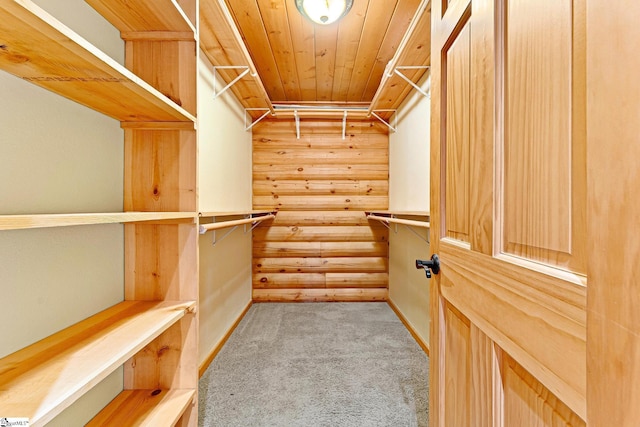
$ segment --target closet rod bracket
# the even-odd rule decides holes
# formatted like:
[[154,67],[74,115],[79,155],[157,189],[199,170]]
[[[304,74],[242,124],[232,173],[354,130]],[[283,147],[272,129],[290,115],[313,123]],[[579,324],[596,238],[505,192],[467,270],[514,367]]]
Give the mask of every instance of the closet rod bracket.
[[345,140],[346,138],[346,122],[348,113],[347,110],[344,110],[342,132],[342,139]]

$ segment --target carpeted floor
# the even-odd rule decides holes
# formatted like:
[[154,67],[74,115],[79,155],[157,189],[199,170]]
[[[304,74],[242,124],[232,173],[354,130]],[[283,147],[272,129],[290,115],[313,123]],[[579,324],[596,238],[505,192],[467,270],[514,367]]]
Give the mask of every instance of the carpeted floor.
[[428,358],[386,303],[336,303],[272,304],[253,305],[201,379],[199,387],[199,421],[201,426],[302,426],[306,427],[325,426],[428,426]]

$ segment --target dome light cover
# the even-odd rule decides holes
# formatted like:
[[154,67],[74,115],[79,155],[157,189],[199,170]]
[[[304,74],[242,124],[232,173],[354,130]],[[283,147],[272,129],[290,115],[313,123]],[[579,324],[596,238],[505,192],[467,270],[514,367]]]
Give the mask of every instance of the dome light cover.
[[295,0],[296,6],[301,14],[315,23],[322,25],[328,25],[337,21],[346,15],[353,5],[353,0]]

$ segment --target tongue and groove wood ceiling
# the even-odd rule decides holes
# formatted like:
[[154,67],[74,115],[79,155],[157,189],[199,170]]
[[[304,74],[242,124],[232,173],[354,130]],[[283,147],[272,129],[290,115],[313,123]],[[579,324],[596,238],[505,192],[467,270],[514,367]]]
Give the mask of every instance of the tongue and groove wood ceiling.
[[[259,80],[247,75],[231,88],[246,108],[266,108],[270,104],[350,106],[371,106],[376,109],[396,108],[411,90],[410,86],[391,70],[386,76],[385,69],[396,53],[399,47],[403,46],[395,61],[396,66],[424,66],[430,64],[430,3],[423,0],[354,0],[352,9],[342,20],[327,26],[316,25],[302,16],[296,8],[294,0],[200,0],[200,37],[203,49],[215,66],[249,66],[252,72],[257,72]],[[416,83],[425,72],[425,68],[402,71],[409,78]],[[226,82],[233,80],[242,70],[217,70]],[[410,28],[410,34],[403,44],[403,39]]]

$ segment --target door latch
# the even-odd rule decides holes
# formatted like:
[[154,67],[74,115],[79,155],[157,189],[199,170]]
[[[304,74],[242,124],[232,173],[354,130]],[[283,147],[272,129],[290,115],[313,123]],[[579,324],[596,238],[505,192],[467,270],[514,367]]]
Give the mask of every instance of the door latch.
[[433,254],[431,257],[431,260],[426,261],[424,260],[416,260],[415,263],[417,269],[424,268],[425,272],[427,278],[431,278],[432,274],[438,274],[440,270],[440,263],[439,258],[437,254]]

